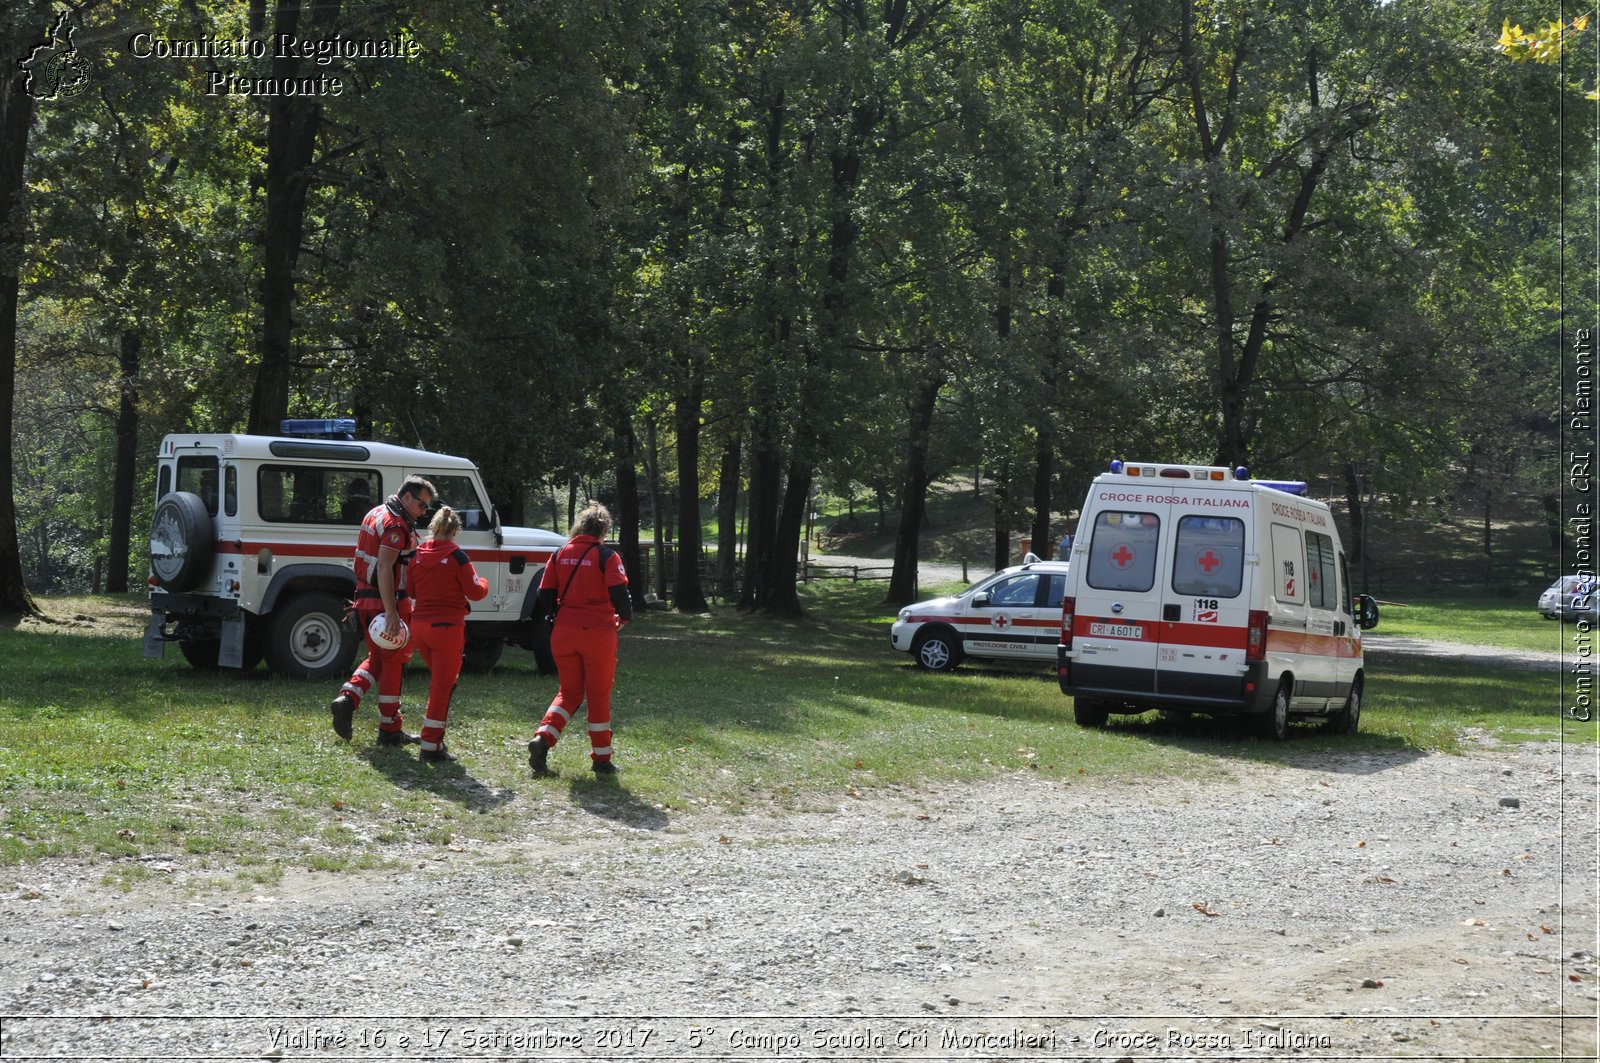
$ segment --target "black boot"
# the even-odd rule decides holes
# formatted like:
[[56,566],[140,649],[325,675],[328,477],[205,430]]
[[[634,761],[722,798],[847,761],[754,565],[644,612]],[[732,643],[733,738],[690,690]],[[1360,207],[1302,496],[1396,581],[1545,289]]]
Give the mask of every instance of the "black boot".
[[457,759],[448,751],[448,747],[442,743],[437,750],[421,750],[418,757],[419,761],[430,763],[455,763]]
[[356,704],[347,694],[341,693],[334,698],[330,704],[333,729],[338,737],[347,741],[351,739],[353,735],[352,725]]
[[390,732],[380,730],[377,734],[377,740],[380,745],[389,746],[402,746],[419,743],[420,739],[417,735],[406,732],[402,730]]
[[529,759],[530,768],[535,776],[546,776],[550,774],[547,763],[548,747],[543,738],[536,738],[528,743]]

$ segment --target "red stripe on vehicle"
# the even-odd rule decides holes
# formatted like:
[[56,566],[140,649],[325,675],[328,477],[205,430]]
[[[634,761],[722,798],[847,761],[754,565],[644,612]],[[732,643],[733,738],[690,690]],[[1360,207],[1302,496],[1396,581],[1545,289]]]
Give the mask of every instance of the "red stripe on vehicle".
[[[223,554],[254,554],[266,548],[277,555],[297,557],[326,557],[348,559],[353,556],[354,545],[339,545],[290,543],[219,541],[216,546],[216,552]],[[536,562],[548,561],[553,552],[548,550],[529,550],[482,549],[469,552],[474,563],[507,562],[517,557]]]

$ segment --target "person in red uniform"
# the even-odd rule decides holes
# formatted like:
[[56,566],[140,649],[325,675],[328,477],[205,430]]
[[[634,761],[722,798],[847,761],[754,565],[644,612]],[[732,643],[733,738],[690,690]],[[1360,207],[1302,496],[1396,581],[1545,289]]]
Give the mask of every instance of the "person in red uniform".
[[619,631],[633,616],[627,576],[618,553],[602,544],[612,525],[609,511],[597,502],[590,502],[578,517],[565,544],[545,567],[539,590],[539,608],[546,614],[557,608],[550,646],[559,671],[559,690],[528,747],[530,767],[535,775],[548,775],[547,752],[557,744],[565,726],[587,698],[587,719],[592,769],[598,776],[616,773],[612,748],[611,697],[615,676]]
[[416,736],[404,732],[400,698],[403,668],[412,653],[410,645],[390,651],[372,640],[369,630],[374,615],[383,614],[385,634],[396,631],[412,611],[406,588],[406,566],[419,545],[414,524],[429,507],[436,493],[430,481],[414,475],[403,482],[398,492],[368,512],[360,525],[354,559],[356,582],[353,607],[368,646],[368,655],[330,704],[334,733],[348,741],[352,736],[352,720],[362,697],[377,686],[379,701],[379,743],[386,745],[402,745],[417,742]]
[[454,762],[444,741],[450,704],[462,664],[465,641],[465,624],[470,602],[485,599],[489,589],[487,581],[477,575],[468,555],[454,542],[463,522],[449,506],[441,506],[430,521],[431,538],[420,546],[407,574],[412,598],[411,641],[431,673],[429,693],[420,739],[419,759],[425,762]]

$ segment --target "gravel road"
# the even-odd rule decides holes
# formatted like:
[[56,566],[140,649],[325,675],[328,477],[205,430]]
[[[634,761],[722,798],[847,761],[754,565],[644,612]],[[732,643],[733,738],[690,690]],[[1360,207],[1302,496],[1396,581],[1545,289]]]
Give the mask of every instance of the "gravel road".
[[252,888],[174,858],[155,862],[163,881],[124,893],[99,884],[105,867],[64,860],[17,868],[4,895],[0,1011],[6,1018],[0,1055],[379,1059],[495,1055],[523,1058],[813,1058],[1166,1059],[1593,1055],[1595,1047],[1596,759],[1593,746],[1499,745],[1479,735],[1466,755],[1421,755],[1404,749],[1291,755],[1286,765],[1229,760],[1215,777],[1153,784],[1013,775],[976,785],[852,792],[825,809],[737,816],[666,811],[617,788],[559,779],[526,782],[510,799],[527,809],[525,838],[453,852],[392,846],[402,869],[348,874],[291,873],[271,888]]

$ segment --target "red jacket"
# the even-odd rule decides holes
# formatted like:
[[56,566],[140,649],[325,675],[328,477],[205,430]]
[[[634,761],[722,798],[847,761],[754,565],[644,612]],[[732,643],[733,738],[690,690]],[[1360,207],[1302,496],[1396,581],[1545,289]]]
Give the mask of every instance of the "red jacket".
[[380,547],[389,547],[399,552],[395,565],[395,590],[397,603],[407,597],[406,565],[417,548],[417,535],[395,495],[373,508],[366,514],[360,527],[354,558],[354,573],[356,577],[355,601],[358,608],[383,608],[377,584],[377,564]]
[[626,591],[628,580],[619,554],[592,536],[580,535],[569,540],[545,567],[540,585],[541,599],[545,598],[546,592],[559,600],[558,625],[574,624],[581,627],[614,627],[617,616],[631,619],[631,604]]
[[410,567],[409,583],[413,600],[413,622],[463,620],[469,611],[468,601],[481,601],[488,593],[488,582],[477,575],[468,555],[451,540],[431,539],[419,548]]

